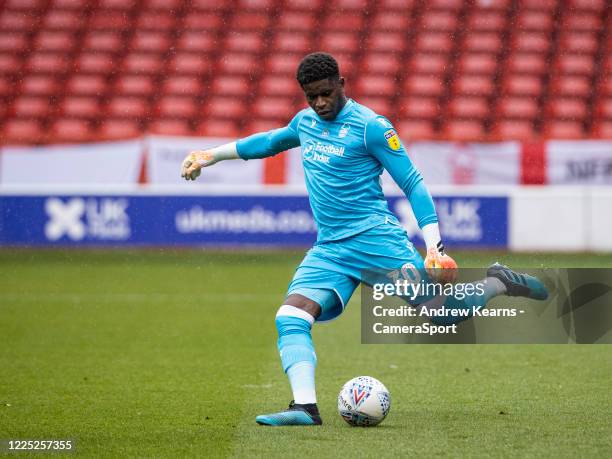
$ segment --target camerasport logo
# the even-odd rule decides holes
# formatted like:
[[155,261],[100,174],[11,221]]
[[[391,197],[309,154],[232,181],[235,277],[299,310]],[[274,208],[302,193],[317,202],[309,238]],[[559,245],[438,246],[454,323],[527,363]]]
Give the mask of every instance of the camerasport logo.
[[48,217],[44,230],[46,238],[51,241],[56,241],[64,237],[74,241],[89,240],[127,240],[131,235],[130,222],[127,212],[128,204],[127,199],[119,198],[72,198],[65,200],[53,197],[46,200],[45,205],[45,211]]

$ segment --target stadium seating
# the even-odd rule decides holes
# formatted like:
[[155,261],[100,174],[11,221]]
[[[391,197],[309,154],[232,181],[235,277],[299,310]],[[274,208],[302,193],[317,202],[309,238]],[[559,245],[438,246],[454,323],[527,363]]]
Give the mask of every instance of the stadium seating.
[[284,125],[304,103],[294,78],[296,67],[302,55],[322,48],[338,56],[350,96],[390,117],[405,138],[471,140],[612,137],[612,10],[606,0],[494,0],[467,2],[460,0],[189,0],[101,0],[95,3],[84,0],[0,1],[0,144],[83,141],[137,136],[145,133],[234,136],[252,132],[256,128]]

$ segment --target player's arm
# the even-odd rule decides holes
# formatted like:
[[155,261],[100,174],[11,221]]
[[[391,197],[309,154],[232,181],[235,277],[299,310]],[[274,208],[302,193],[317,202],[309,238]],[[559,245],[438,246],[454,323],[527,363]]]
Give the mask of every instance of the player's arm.
[[405,194],[410,203],[418,224],[422,232],[427,250],[425,266],[431,277],[440,281],[451,281],[456,274],[457,265],[452,258],[445,254],[444,247],[440,234],[437,215],[432,197],[424,183],[421,175],[410,159],[391,123],[383,117],[377,117],[366,124],[365,140],[367,150],[378,159]]
[[210,166],[222,160],[235,159],[259,159],[271,156],[300,145],[297,129],[302,113],[300,112],[291,122],[288,126],[266,132],[258,133],[236,141],[207,150],[197,150],[189,153],[182,163],[181,176],[187,180],[195,180],[200,174],[202,168]]

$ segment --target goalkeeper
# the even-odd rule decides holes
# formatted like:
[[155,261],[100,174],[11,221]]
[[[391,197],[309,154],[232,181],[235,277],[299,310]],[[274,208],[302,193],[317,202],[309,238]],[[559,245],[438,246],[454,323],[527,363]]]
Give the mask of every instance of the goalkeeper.
[[[315,380],[316,357],[311,336],[313,322],[335,319],[342,311],[362,279],[362,271],[384,269],[426,274],[440,282],[453,280],[458,265],[444,251],[433,201],[420,175],[409,158],[392,124],[385,118],[345,96],[344,85],[336,60],[327,53],[314,53],[304,57],[297,68],[297,80],[305,95],[309,108],[300,111],[286,127],[254,135],[209,150],[191,152],[182,163],[182,176],[187,180],[196,180],[203,168],[228,159],[260,159],[300,146],[311,208],[318,228],[317,240],[297,269],[288,289],[286,298],[276,314],[278,345],[282,366],[289,379],[294,399],[285,411],[257,416],[256,421],[264,425],[318,425],[322,423],[316,403]],[[466,298],[455,307],[483,307],[490,298],[502,294],[544,299],[547,292],[538,280],[528,275],[518,274],[496,263],[487,272],[484,295]],[[387,170],[408,198],[426,243],[427,253],[425,261],[411,243],[396,217],[389,209],[380,185],[382,169]]]

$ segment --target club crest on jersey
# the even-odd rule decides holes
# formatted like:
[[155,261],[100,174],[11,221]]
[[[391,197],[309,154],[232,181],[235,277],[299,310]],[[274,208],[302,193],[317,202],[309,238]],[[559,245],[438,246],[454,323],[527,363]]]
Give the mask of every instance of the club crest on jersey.
[[326,127],[324,130],[323,128],[322,135],[324,137],[329,137],[329,131]]
[[339,132],[338,136],[339,138],[343,138],[347,136],[349,132],[350,128],[350,126],[348,123],[344,123],[340,129]]
[[391,149],[396,151],[400,149],[401,145],[399,138],[395,130],[393,129],[388,129],[384,134],[384,136],[388,144]]

